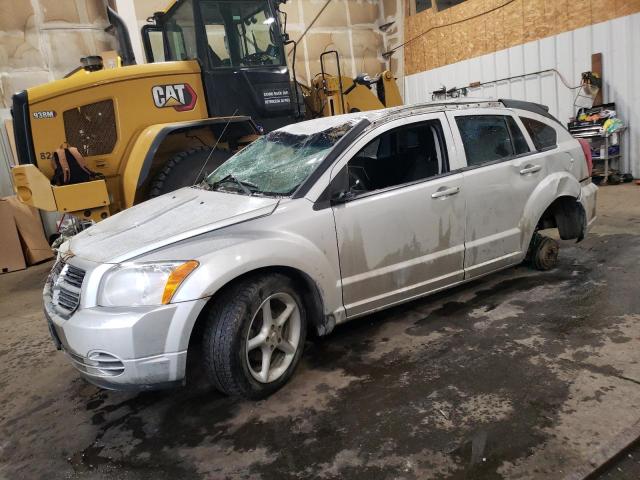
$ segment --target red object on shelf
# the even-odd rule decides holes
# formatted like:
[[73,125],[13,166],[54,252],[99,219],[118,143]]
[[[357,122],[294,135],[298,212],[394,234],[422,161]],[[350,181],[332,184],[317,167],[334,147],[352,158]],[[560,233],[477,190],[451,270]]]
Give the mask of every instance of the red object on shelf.
[[592,174],[593,166],[592,154],[589,142],[588,143],[585,139],[579,138],[578,139],[578,140],[581,145],[583,152],[585,156],[585,160],[587,164],[589,176],[593,175]]

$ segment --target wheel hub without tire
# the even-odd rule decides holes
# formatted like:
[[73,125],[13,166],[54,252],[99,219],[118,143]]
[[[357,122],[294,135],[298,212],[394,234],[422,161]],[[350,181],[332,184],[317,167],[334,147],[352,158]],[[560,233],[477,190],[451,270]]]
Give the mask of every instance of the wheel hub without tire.
[[246,360],[248,369],[254,379],[262,383],[270,383],[281,377],[292,363],[300,343],[301,323],[300,309],[292,296],[286,293],[277,293],[266,298],[254,315],[250,325],[246,340]]

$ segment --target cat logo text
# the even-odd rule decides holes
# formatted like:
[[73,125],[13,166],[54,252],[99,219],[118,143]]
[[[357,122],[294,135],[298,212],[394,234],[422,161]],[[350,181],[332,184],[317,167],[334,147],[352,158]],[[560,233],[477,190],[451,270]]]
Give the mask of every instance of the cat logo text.
[[184,83],[182,84],[159,85],[152,87],[152,95],[154,103],[157,108],[166,108],[171,107],[180,112],[193,110],[197,100],[197,96],[194,90],[189,84]]

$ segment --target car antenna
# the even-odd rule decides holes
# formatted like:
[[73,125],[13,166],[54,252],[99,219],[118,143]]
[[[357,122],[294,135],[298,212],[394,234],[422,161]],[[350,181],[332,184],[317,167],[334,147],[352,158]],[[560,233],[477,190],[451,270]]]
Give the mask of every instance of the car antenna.
[[237,111],[238,113],[238,107],[234,112],[228,119],[221,133],[218,137],[215,144],[208,155],[203,164],[197,175],[194,179],[194,185],[204,170],[210,159],[218,144],[220,140],[224,135],[232,119],[235,118]]

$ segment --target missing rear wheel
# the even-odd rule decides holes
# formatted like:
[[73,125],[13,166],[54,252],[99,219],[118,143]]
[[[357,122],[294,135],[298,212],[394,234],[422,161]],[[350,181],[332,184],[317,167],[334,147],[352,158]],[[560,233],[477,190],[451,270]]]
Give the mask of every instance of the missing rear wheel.
[[535,233],[530,244],[526,260],[532,267],[538,270],[545,271],[552,269],[557,265],[558,261],[559,245],[557,241],[549,237],[544,236],[538,233]]

